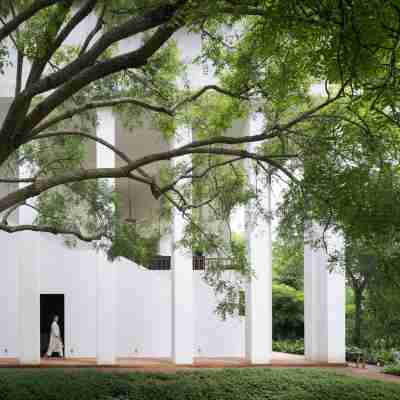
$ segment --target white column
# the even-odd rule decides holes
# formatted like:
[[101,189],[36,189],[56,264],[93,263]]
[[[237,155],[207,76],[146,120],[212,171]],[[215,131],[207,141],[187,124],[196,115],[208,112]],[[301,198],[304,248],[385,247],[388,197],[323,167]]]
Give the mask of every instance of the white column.
[[[111,108],[102,108],[97,111],[97,117],[96,136],[106,141],[112,145],[115,145],[116,141],[116,120],[113,112]],[[96,142],[96,163],[98,168],[114,168],[116,164],[115,159],[115,154],[112,150],[101,144]],[[114,186],[114,179],[108,179],[109,184]]]
[[[115,347],[116,343],[115,326],[115,316],[116,312],[115,307],[116,300],[115,285],[115,277],[114,264],[110,263],[102,252],[99,252],[97,259],[98,260],[97,271],[97,364],[102,365],[111,364],[115,364]],[[104,108],[97,111],[97,136],[115,146],[116,134],[116,121],[111,108]],[[96,143],[96,163],[98,168],[111,168],[115,167],[115,153],[99,143]],[[114,186],[114,179],[107,179],[107,181],[112,189]]]
[[98,255],[97,278],[97,364],[102,365],[110,365],[115,363],[115,343],[116,339],[115,334],[115,316],[116,312],[115,307],[115,272],[113,264],[108,261],[103,253],[101,251]]
[[18,357],[21,364],[36,364],[40,363],[40,234],[32,232],[23,232],[16,234],[18,257],[18,311],[19,353]]
[[[312,361],[327,363],[345,363],[345,279],[344,272],[337,268],[330,271],[327,252],[322,248],[315,248],[310,242],[317,239],[322,232],[320,227],[314,224],[312,227],[308,227],[305,233],[304,260],[304,319],[305,341],[305,357]],[[339,251],[343,248],[340,235],[331,233],[327,237],[329,248]]]
[[[268,212],[268,219],[258,216],[253,204],[249,204],[246,211],[246,230],[248,250],[248,259],[254,274],[249,281],[246,290],[246,339],[245,344],[247,360],[254,364],[267,364],[271,362],[272,354],[272,247],[271,224],[271,183],[269,179],[266,186],[266,190],[260,190],[261,201]],[[263,125],[263,119],[261,115],[256,114],[250,118],[249,125],[250,134],[255,135],[261,132]],[[256,176],[250,160],[246,162],[249,181],[252,186],[256,188]],[[249,151],[253,150],[254,146],[250,145]],[[261,186],[259,181],[258,185]]]
[[[171,266],[172,284],[172,359],[175,364],[193,364],[194,342],[194,282],[193,278],[192,257],[191,249],[186,249],[176,244],[183,238],[185,225],[185,220],[179,211],[173,208],[172,215],[172,239],[173,243],[172,250]],[[191,141],[191,129],[187,127],[179,127],[174,142],[174,147],[180,146]],[[182,157],[175,162],[184,161],[188,166],[190,163],[190,156],[188,157]]]
[[[35,232],[25,231],[17,234],[13,237],[18,259],[18,284],[17,288],[18,306],[18,321],[19,343],[18,357],[21,364],[36,364],[40,363],[40,250],[41,234]],[[27,206],[23,206],[18,208],[17,222],[21,225],[28,224],[32,224],[36,216],[36,212],[31,208]],[[19,166],[18,173],[21,178],[25,178],[31,176],[31,174],[29,166]],[[18,185],[21,187],[27,185],[22,183]],[[28,201],[34,203],[35,199]]]
[[159,243],[159,247],[158,252],[159,250],[159,255],[166,256],[171,256],[172,252],[172,232],[168,231],[163,234],[160,239]]

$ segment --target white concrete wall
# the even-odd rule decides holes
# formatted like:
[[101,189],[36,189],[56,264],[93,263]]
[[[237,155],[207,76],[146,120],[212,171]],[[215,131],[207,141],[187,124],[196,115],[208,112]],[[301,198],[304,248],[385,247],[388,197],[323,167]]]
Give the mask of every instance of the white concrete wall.
[[0,261],[0,346],[0,358],[7,357],[18,357],[18,293],[17,289],[18,281],[18,260],[17,256],[18,252],[15,246],[17,242],[16,237],[4,232],[0,232],[0,252],[1,256]]
[[63,239],[48,235],[42,234],[42,244],[40,290],[42,294],[65,294],[65,349],[67,357],[96,357],[96,267],[96,252],[88,245],[81,245],[75,248],[70,248],[66,246]]
[[212,288],[206,284],[202,278],[203,271],[194,271],[194,285],[195,289],[194,293],[195,303],[195,341],[194,345],[195,349],[194,353],[194,357],[243,357],[245,352],[245,321],[244,317],[228,317],[224,322],[215,312],[217,303],[217,299],[214,294]]
[[[4,232],[0,232],[0,328],[0,357],[18,357],[18,293],[17,289],[18,283],[18,251],[15,247],[16,243],[16,237]],[[0,97],[0,125],[3,120],[9,107],[11,99]],[[17,188],[16,184],[3,184],[0,184],[0,197]],[[0,75],[0,96],[8,95],[8,87],[6,87],[2,79],[2,75]],[[9,219],[9,223],[16,223],[18,214],[14,213]],[[0,169],[0,172],[5,176],[4,169]]]
[[117,313],[117,344],[116,349],[117,357],[170,357],[171,351],[171,271],[150,271],[140,267],[129,261],[122,259],[117,262],[117,279],[116,283],[117,303],[116,309]]
[[[109,267],[115,268],[116,308],[115,306],[116,340],[115,351],[117,357],[171,357],[171,271],[149,271],[121,258]],[[40,273],[39,292],[43,294],[65,294],[65,348],[67,357],[95,357],[97,332],[96,319],[96,282],[97,260],[100,255],[88,245],[81,244],[73,249],[66,246],[63,238],[45,234],[28,233],[40,237]],[[194,356],[231,356],[238,357],[244,355],[244,321],[240,318],[229,318],[222,322],[214,312],[217,301],[210,287],[205,284],[201,277],[202,271],[194,271],[195,331]],[[19,357],[21,348],[18,344],[18,319],[21,327],[25,327],[29,318],[24,307],[18,314],[18,259],[24,261],[24,267],[29,268],[29,254],[18,254],[21,244],[22,237],[27,238],[27,233],[10,235],[0,232],[0,248],[4,250],[1,265],[3,271],[0,283],[0,357]],[[38,336],[40,331],[39,296],[33,296],[37,299],[30,303],[32,315],[36,316],[29,325]],[[26,295],[21,291],[21,299]]]
[[17,251],[18,265],[18,357],[23,364],[40,364],[40,274],[41,250],[42,246],[41,239],[41,235],[28,231],[18,233],[18,241],[15,247]]

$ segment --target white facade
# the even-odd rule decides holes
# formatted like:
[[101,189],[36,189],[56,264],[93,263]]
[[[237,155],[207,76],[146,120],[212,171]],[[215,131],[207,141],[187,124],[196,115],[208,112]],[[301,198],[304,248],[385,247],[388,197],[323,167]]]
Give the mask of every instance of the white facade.
[[[166,357],[178,364],[191,364],[194,357],[245,357],[252,363],[262,364],[272,362],[272,254],[271,221],[247,219],[247,235],[249,243],[249,259],[255,272],[247,288],[247,318],[234,317],[222,322],[214,313],[217,300],[212,291],[201,278],[202,272],[192,270],[191,253],[174,245],[182,235],[184,220],[180,214],[173,212],[172,233],[163,238],[160,253],[172,256],[172,271],[150,271],[124,259],[110,263],[102,252],[97,252],[89,245],[81,243],[70,249],[61,237],[28,232],[10,235],[0,231],[0,358],[9,357],[18,358],[22,364],[40,363],[40,294],[63,294],[65,301],[65,356],[70,357],[96,357],[99,364],[113,364],[120,357]],[[344,322],[344,277],[338,273],[330,273],[327,269],[327,257],[322,250],[311,250],[308,246],[305,250],[305,324],[306,356],[311,360],[322,362],[344,362],[345,337]],[[123,135],[126,130],[108,108],[98,112],[97,135],[118,147],[129,148],[132,158],[139,151],[167,149],[168,144],[150,128],[132,129],[133,135]],[[181,33],[175,36],[185,62],[196,56],[200,47],[200,39],[197,35]],[[150,214],[158,206],[147,188],[138,192],[133,217],[139,219]],[[15,71],[9,67],[0,81],[0,122],[14,91],[12,84]],[[95,144],[89,162],[100,167],[120,166],[113,153],[100,144]],[[201,67],[190,67],[189,72],[193,87],[214,83],[213,77],[201,74]],[[70,41],[76,43],[91,27],[85,24],[71,35]],[[109,181],[122,193],[129,195],[130,187],[124,179],[118,182]],[[135,42],[123,41],[120,47],[121,52],[136,46]],[[243,132],[243,124],[239,123],[233,135],[245,135],[253,132]],[[19,222],[26,221],[22,211]],[[266,199],[270,205],[269,193],[265,193]],[[132,210],[125,204],[125,211],[129,209],[129,218]],[[0,193],[8,189],[0,186]],[[135,140],[140,142],[140,146],[135,145]]]
[[[305,232],[304,263],[304,323],[305,345],[305,355],[307,359],[322,362],[344,362],[345,358],[345,274],[337,268],[330,271],[328,267],[328,256],[324,250],[312,248],[308,242],[317,239],[322,233],[322,229],[314,224]],[[338,251],[343,245],[341,238],[338,234],[328,237],[329,245]]]
[[[255,212],[256,208],[251,203],[246,211],[246,236],[249,262],[255,272],[247,284],[246,293],[246,357],[252,364],[269,364],[272,359],[272,231],[271,226],[272,222],[271,203],[271,182],[267,182],[266,187],[260,195],[263,206],[268,213],[268,219],[262,218]],[[261,133],[264,125],[263,119],[258,113],[249,118],[248,125],[249,135],[256,135]],[[247,172],[250,185],[255,189],[257,185],[257,177],[251,164],[251,160],[246,160]],[[249,144],[248,149],[251,153],[255,148],[254,144]]]
[[[81,244],[74,248],[67,247],[63,239],[47,234],[20,233],[13,235],[1,234],[2,260],[2,276],[7,278],[1,280],[0,327],[0,358],[6,357],[19,358],[22,363],[40,363],[40,294],[65,294],[65,357],[96,358],[101,365],[110,363],[110,347],[115,353],[115,358],[128,357],[171,357],[172,351],[171,313],[172,307],[172,271],[149,271],[123,258],[111,264],[101,252],[97,253],[88,245]],[[221,321],[213,312],[217,303],[212,291],[202,280],[200,271],[193,271],[193,288],[194,306],[193,325],[194,337],[191,356],[228,356],[239,357],[243,355],[244,341],[243,320],[239,317]],[[106,302],[111,306],[110,297],[103,293],[114,287],[115,303],[108,313],[101,309]],[[104,268],[114,273],[114,280],[108,280],[106,285],[98,280],[98,273],[104,273]],[[34,263],[32,245],[28,251],[26,244],[32,242],[40,254]],[[114,319],[114,335],[109,333]],[[103,319],[97,318],[99,311],[103,313]],[[6,240],[8,245],[3,247]]]

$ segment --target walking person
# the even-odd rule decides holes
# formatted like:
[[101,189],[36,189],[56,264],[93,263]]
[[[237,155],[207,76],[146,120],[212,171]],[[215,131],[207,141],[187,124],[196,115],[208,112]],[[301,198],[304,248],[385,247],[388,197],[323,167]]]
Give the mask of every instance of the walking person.
[[47,357],[51,357],[53,353],[58,353],[59,356],[62,357],[64,356],[63,347],[63,343],[62,341],[60,328],[58,324],[59,319],[60,318],[56,315],[53,320],[51,327],[49,344],[48,348],[47,353],[46,352]]

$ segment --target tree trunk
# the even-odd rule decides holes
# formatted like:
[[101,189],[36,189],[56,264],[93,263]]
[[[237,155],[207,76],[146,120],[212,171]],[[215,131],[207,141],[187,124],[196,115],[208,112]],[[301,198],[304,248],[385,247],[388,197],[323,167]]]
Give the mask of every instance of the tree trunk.
[[362,308],[363,294],[363,289],[361,288],[354,288],[355,302],[355,320],[354,324],[353,341],[356,346],[360,346],[361,344],[361,335],[362,322],[363,312]]

